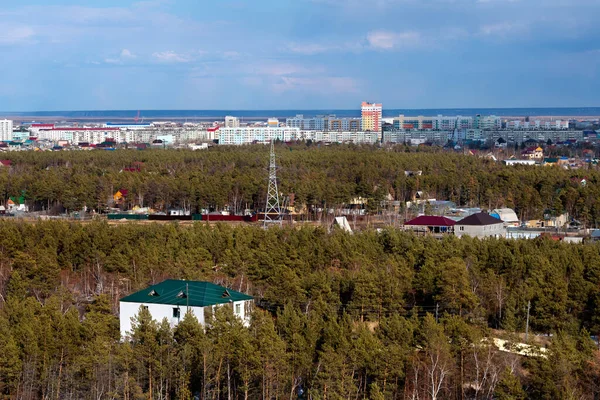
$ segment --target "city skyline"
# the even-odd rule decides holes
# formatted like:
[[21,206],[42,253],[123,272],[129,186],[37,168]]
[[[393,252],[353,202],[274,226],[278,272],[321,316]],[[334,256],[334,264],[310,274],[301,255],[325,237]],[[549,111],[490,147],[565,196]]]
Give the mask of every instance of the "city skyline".
[[320,0],[289,2],[222,1],[217,4],[202,4],[189,1],[106,1],[92,7],[77,1],[57,0],[49,2],[27,1],[4,7],[0,14],[4,22],[0,37],[0,47],[6,61],[0,67],[0,111],[154,109],[354,109],[364,100],[380,102],[387,108],[585,107],[598,105],[600,51],[596,39],[600,30],[593,17],[600,11],[600,3],[589,0],[564,1],[472,0],[439,1],[383,0],[368,3],[350,0]]

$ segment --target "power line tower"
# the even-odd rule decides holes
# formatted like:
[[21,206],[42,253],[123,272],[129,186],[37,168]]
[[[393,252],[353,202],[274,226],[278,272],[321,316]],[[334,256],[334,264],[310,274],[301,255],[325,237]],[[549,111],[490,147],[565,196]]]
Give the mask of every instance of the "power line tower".
[[266,228],[270,225],[275,224],[282,225],[281,217],[281,213],[276,173],[277,168],[276,165],[276,160],[274,148],[274,142],[272,139],[271,143],[270,154],[269,177],[267,197],[264,219],[264,228]]

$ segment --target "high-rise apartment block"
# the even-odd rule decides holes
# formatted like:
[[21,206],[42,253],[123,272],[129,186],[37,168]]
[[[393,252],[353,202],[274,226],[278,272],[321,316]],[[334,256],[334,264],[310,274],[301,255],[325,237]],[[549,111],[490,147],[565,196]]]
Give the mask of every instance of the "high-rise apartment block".
[[373,103],[363,102],[361,106],[361,119],[362,131],[381,131],[382,125],[382,103]]
[[0,140],[3,141],[11,141],[13,138],[13,122],[12,120],[4,119],[5,120],[0,120]]
[[452,130],[456,129],[461,130],[473,128],[473,117],[454,116],[450,117],[439,115],[435,117],[418,116],[412,117],[401,115],[398,117],[393,119],[393,125],[395,129],[404,130]]
[[316,117],[306,118],[301,113],[293,117],[286,119],[286,126],[296,128],[303,130],[318,131],[322,131],[326,132],[331,131],[346,131],[357,132],[361,130],[361,118],[339,118],[334,115],[317,115]]
[[236,128],[240,126],[240,123],[239,118],[232,116],[226,116],[225,119],[225,127],[230,128]]

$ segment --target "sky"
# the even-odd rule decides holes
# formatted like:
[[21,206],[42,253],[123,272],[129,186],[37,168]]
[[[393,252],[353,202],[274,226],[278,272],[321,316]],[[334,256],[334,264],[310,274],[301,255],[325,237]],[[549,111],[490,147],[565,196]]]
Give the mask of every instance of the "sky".
[[0,111],[207,109],[211,110],[262,109],[357,109],[362,101],[381,102],[385,108],[571,107],[600,106],[600,0],[153,0],[132,2],[125,0],[56,0],[16,1],[0,0]]

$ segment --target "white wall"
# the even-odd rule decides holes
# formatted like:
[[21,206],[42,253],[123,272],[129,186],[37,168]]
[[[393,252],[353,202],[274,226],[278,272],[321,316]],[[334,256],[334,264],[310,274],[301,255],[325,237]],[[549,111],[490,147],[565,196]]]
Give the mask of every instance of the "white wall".
[[456,224],[454,228],[455,235],[459,237],[466,235],[473,237],[506,237],[506,230],[503,223],[498,224],[486,225],[482,226],[466,225],[460,225]]
[[[147,306],[150,313],[156,322],[161,322],[165,317],[172,327],[175,327],[184,317],[188,310],[185,305],[179,306],[180,310],[180,319],[173,318],[173,309],[178,306],[167,304],[150,304],[126,302],[120,302],[120,326],[121,336],[125,338],[131,330],[131,318],[137,316],[141,305]],[[245,303],[253,302],[251,300],[233,302],[233,311],[243,322],[245,326],[249,326],[249,315],[246,315]],[[204,314],[204,307],[189,307],[189,309],[195,316],[201,325],[205,325]]]
[[0,120],[0,141],[11,141],[13,138],[13,121],[11,120],[3,119],[5,120]]

